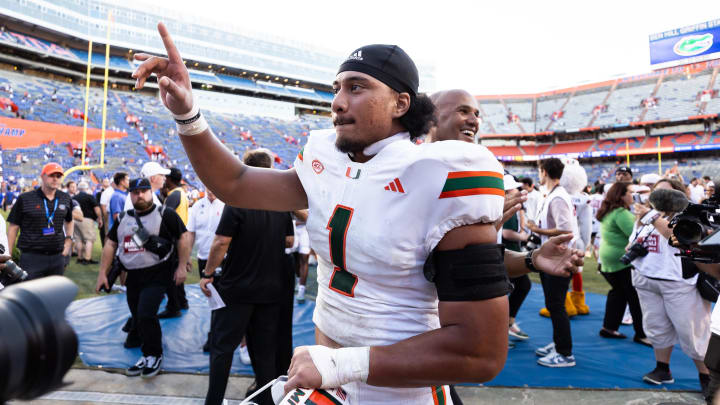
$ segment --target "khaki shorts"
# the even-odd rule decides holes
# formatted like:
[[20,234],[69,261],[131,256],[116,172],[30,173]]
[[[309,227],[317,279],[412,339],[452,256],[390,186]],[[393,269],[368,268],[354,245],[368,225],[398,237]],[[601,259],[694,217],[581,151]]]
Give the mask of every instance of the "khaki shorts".
[[711,307],[709,302],[701,298],[695,286],[682,281],[671,281],[650,279],[633,270],[632,275],[632,282],[637,291],[643,315],[643,328],[653,347],[657,349],[671,347],[679,342],[681,348],[684,353],[694,360],[703,360],[706,352],[710,337],[710,327]]
[[86,217],[80,222],[75,222],[75,229],[74,233],[76,240],[84,242],[95,242],[97,235],[98,230],[97,223],[93,220]]

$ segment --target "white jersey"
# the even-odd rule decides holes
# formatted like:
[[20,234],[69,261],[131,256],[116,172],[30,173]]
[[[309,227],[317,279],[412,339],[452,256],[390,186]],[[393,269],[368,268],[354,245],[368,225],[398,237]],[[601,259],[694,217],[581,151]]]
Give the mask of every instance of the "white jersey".
[[577,220],[578,230],[578,240],[576,244],[576,248],[584,251],[589,246],[592,230],[592,212],[591,201],[588,195],[582,194],[571,195],[571,200],[574,207]]
[[[307,224],[310,240],[318,260],[318,293],[313,321],[324,334],[342,346],[388,345],[440,327],[436,288],[423,276],[423,265],[432,250],[448,231],[459,226],[478,223],[492,223],[501,218],[504,200],[503,173],[501,165],[487,148],[458,141],[449,141],[417,145],[411,142],[407,133],[397,134],[370,147],[380,150],[369,162],[357,163],[336,149],[334,129],[313,132],[295,162],[296,171],[307,194],[310,214]],[[367,403],[380,391],[392,392],[394,398],[382,403],[433,404],[429,388],[389,389],[360,384],[363,389],[347,391],[359,396],[352,404]]]
[[590,206],[592,210],[592,233],[596,233],[598,238],[600,233],[600,221],[597,220],[597,214],[602,204],[603,199],[604,199],[602,194],[595,193],[589,196],[590,202]]

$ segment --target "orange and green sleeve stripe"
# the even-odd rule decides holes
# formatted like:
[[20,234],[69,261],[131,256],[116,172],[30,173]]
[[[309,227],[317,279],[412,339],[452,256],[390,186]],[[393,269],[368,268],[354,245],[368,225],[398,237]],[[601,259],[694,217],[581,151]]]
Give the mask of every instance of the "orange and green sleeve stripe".
[[305,403],[307,405],[344,405],[336,399],[330,394],[326,391],[321,389],[315,389],[311,394],[308,399]]
[[477,195],[494,195],[505,197],[503,177],[502,173],[491,171],[462,171],[458,172],[449,172],[447,178],[439,198],[441,199],[455,197]]
[[438,387],[431,387],[433,400],[433,404],[436,405],[446,405],[447,403],[445,392],[442,385]]
[[300,153],[299,151],[298,157],[302,162],[303,160],[304,145],[302,149],[301,147]]

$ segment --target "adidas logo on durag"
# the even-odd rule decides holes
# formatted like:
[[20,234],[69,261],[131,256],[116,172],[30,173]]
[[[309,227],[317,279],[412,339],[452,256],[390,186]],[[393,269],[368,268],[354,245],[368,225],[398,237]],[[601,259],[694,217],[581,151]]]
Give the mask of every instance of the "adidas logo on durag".
[[395,177],[394,181],[391,182],[383,189],[394,192],[405,193],[405,192],[399,179]]
[[358,50],[348,57],[348,60],[356,60],[361,61],[363,60],[362,55],[362,50]]

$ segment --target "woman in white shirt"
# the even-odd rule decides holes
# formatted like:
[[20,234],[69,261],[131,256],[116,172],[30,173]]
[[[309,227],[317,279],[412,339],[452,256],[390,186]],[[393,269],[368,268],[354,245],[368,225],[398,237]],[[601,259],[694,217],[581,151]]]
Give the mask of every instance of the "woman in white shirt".
[[[681,258],[675,255],[680,251],[669,245],[668,240],[672,235],[672,230],[668,226],[669,221],[675,213],[651,210],[643,205],[635,204],[635,212],[639,217],[630,239],[630,245],[641,243],[649,252],[643,257],[636,258],[632,263],[635,269],[632,275],[632,281],[637,291],[643,313],[643,325],[648,338],[653,346],[657,367],[642,378],[645,382],[656,385],[673,383],[674,379],[669,369],[670,358],[674,345],[679,342],[683,352],[693,360],[698,370],[701,387],[704,391],[709,381],[708,369],[703,363],[704,358],[710,336],[710,303],[702,299],[695,286],[697,277],[683,279]],[[652,189],[675,189],[685,193],[683,185],[675,180],[661,179]]]

